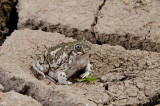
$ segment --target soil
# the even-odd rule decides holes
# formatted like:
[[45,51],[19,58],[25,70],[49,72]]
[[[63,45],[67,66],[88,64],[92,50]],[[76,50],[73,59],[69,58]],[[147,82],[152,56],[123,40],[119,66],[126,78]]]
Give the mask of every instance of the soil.
[[[160,1],[156,0],[97,0],[99,1],[91,0],[53,0],[55,1],[47,0],[19,0],[17,6],[18,17],[14,19],[19,21],[17,22],[18,29],[12,27],[13,33],[6,40],[0,48],[0,85],[0,95],[8,95],[7,98],[1,97],[0,104],[4,103],[12,98],[13,95],[22,95],[17,97],[15,101],[21,101],[20,104],[24,102],[35,102],[31,105],[58,106],[103,106],[136,105],[160,105],[160,35],[160,26],[159,22],[160,14],[160,6],[159,8]],[[47,79],[39,79],[34,75],[31,67],[32,65],[33,58],[35,54],[40,53],[46,50],[46,47],[54,46],[62,42],[68,42],[85,37],[92,43],[92,53],[90,59],[94,71],[92,75],[98,79],[92,83],[87,83],[83,82],[81,83],[75,82],[71,85],[59,85]],[[6,24],[8,18],[0,18]],[[7,26],[7,33],[11,31]],[[24,96],[24,101],[19,100]],[[1,32],[3,32],[2,27],[0,28]]]
[[24,30],[20,30],[14,31],[10,37],[6,40],[1,49],[0,56],[1,67],[0,71],[0,75],[1,79],[0,82],[4,87],[5,91],[15,90],[15,91],[32,97],[44,105],[65,105],[65,104],[69,106],[74,105],[85,105],[87,104],[92,106],[101,105],[116,105],[120,104],[123,105],[146,105],[150,104],[154,105],[158,103],[158,99],[160,90],[160,80],[159,76],[160,72],[160,54],[155,52],[150,52],[138,50],[127,50],[120,46],[111,46],[106,44],[102,45],[92,44],[92,54],[90,60],[94,70],[93,76],[97,78],[98,80],[91,84],[85,83],[75,83],[71,85],[59,85],[47,79],[41,80],[37,79],[33,73],[31,69],[33,58],[35,54],[43,52],[47,48],[54,46],[62,42],[70,42],[74,40],[65,36],[57,33],[53,33],[45,32],[38,30],[37,31],[26,29]]

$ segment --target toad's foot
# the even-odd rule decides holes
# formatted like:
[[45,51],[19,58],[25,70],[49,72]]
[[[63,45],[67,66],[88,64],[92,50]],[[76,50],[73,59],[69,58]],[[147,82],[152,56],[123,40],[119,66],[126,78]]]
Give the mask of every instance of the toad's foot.
[[85,73],[81,75],[81,77],[82,79],[87,77],[94,71],[92,70],[93,68],[92,66],[89,61],[85,69]]
[[72,84],[72,82],[68,81],[67,80],[66,74],[63,72],[59,72],[57,77],[59,85],[60,84]]
[[56,82],[54,79],[47,75],[45,76],[50,80],[54,82]]

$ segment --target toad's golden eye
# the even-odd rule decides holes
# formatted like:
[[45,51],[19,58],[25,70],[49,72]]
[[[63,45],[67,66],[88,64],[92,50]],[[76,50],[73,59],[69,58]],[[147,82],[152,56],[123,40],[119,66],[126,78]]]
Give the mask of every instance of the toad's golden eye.
[[80,51],[82,49],[82,45],[81,44],[78,44],[74,45],[74,50],[76,50]]

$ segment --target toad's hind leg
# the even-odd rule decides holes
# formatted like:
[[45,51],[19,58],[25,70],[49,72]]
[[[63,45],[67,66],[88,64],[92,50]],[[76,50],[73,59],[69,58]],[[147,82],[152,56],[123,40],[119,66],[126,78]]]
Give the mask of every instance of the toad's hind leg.
[[32,65],[33,69],[44,77],[43,78],[47,77],[46,76],[44,73],[47,68],[48,68],[50,67],[46,65],[45,67],[41,65],[37,62],[34,62]]
[[49,79],[51,78],[53,80],[57,80],[59,84],[72,84],[72,82],[68,81],[67,82],[67,77],[65,73],[66,72],[61,71],[57,71],[57,72],[50,71],[48,74],[50,78]]
[[62,84],[72,84],[72,82],[68,81],[67,82],[67,77],[65,73],[66,72],[59,72],[57,78],[59,83]]
[[47,75],[45,76],[50,80],[54,82],[56,82],[53,78]]
[[84,72],[81,76],[81,78],[86,78],[87,77],[93,72],[93,68],[91,64],[90,63],[89,61],[85,69],[85,74]]
[[68,81],[67,82],[67,77],[65,73],[66,72],[58,72],[57,78],[59,83],[62,84],[72,84],[72,82]]

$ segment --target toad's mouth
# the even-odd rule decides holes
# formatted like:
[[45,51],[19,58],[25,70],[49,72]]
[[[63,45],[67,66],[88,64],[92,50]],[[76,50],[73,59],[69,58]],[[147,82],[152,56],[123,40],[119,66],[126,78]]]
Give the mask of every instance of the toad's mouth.
[[82,50],[82,55],[88,54],[87,55],[91,54],[91,50]]

